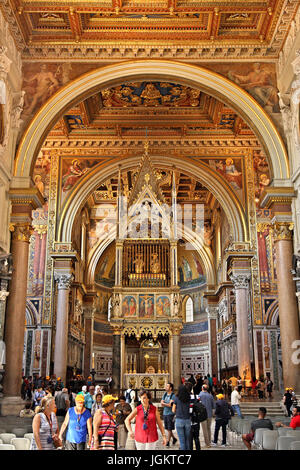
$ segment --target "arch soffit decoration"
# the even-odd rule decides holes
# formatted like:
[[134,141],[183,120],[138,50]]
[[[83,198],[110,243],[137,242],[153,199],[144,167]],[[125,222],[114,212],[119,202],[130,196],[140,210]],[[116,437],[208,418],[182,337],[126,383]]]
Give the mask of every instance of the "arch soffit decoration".
[[262,108],[250,95],[237,85],[221,75],[198,66],[173,61],[157,60],[135,60],[106,66],[84,74],[59,90],[46,102],[30,123],[20,143],[15,162],[13,187],[30,186],[30,178],[36,158],[45,137],[55,123],[70,106],[93,94],[100,89],[118,85],[126,81],[159,79],[170,81],[174,80],[178,83],[199,89],[227,103],[240,113],[248,124],[255,132],[259,138],[267,154],[273,175],[273,184],[277,186],[284,185],[282,181],[290,178],[288,157],[282,140],[272,121]]
[[[176,168],[192,176],[202,182],[222,206],[230,225],[233,241],[239,242],[248,241],[248,228],[245,214],[240,202],[233,190],[228,183],[224,181],[218,173],[197,161],[184,157],[166,157],[152,156],[153,165],[160,164],[163,157],[164,167],[172,170],[175,163]],[[57,236],[57,241],[66,243],[71,241],[73,223],[78,212],[88,198],[97,188],[102,182],[118,171],[119,165],[122,164],[122,170],[127,170],[137,167],[140,161],[139,157],[124,157],[119,159],[112,159],[93,167],[93,169],[80,179],[68,196],[61,211],[58,231]]]

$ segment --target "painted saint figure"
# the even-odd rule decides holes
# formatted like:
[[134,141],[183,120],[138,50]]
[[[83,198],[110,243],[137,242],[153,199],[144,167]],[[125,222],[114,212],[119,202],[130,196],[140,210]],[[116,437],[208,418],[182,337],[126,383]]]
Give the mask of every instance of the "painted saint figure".
[[63,188],[62,188],[64,192],[72,188],[79,178],[85,174],[88,169],[89,168],[86,168],[82,169],[79,160],[75,159],[70,166],[68,170],[63,176]]

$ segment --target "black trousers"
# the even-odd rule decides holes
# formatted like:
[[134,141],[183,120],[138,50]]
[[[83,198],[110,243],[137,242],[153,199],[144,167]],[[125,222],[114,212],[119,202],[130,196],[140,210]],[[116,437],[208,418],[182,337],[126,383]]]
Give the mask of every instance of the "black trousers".
[[193,441],[195,442],[196,450],[199,451],[201,450],[200,441],[199,439],[200,425],[198,422],[197,424],[193,424],[191,425],[190,442],[190,448],[192,451],[193,447]]
[[220,428],[222,428],[222,445],[225,445],[226,443],[226,428],[228,421],[227,419],[216,419],[215,422],[214,442],[215,443],[219,442],[218,441],[218,436]]

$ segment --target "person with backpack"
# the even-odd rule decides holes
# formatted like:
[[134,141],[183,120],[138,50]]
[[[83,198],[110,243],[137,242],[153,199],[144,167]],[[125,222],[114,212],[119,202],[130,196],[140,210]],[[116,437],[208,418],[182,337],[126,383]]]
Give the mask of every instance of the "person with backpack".
[[188,382],[186,385],[191,394],[190,397],[191,398],[190,405],[191,428],[190,441],[190,449],[193,450],[193,442],[195,442],[195,446],[197,451],[201,450],[199,435],[200,431],[200,423],[207,419],[207,412],[205,407],[199,400],[195,394],[191,393],[192,388],[192,384]]
[[175,416],[172,410],[172,403],[175,399],[175,395],[173,391],[175,386],[171,383],[167,383],[165,390],[166,390],[162,398],[161,403],[163,410],[163,417],[165,430],[169,431],[168,432],[168,436],[167,440],[166,447],[169,447],[171,438],[172,438],[173,446],[177,442],[177,438],[174,437],[173,431],[175,428]]
[[216,404],[215,415],[215,425],[214,440],[212,443],[213,446],[217,446],[218,440],[218,436],[220,428],[222,428],[222,442],[221,447],[226,447],[226,439],[227,429],[226,429],[229,419],[231,419],[231,415],[229,406],[227,402],[224,398],[224,394],[219,394],[215,397],[217,398]]
[[125,392],[125,397],[126,403],[130,404],[133,410],[135,408],[134,404],[135,398],[135,392],[129,385],[129,387]]
[[204,437],[206,447],[209,448],[211,447],[211,425],[213,413],[213,411],[215,408],[215,403],[213,397],[208,391],[209,386],[205,384],[202,386],[202,390],[200,393],[198,397],[203,405],[205,406],[207,413],[207,419],[201,422],[201,426]]

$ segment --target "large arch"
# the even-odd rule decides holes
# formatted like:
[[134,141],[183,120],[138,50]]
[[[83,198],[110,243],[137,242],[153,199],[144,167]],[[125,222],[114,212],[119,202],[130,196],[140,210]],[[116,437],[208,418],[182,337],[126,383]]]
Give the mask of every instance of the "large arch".
[[[230,185],[225,182],[221,176],[207,166],[186,157],[171,157],[163,157],[164,169],[165,168],[173,169],[174,163],[178,170],[191,175],[203,183],[208,190],[212,193],[222,206],[230,224],[233,240],[238,242],[249,241],[248,225],[244,211],[239,200]],[[101,182],[118,172],[120,163],[123,170],[131,169],[137,167],[140,161],[139,156],[116,159],[114,158],[96,166],[84,176],[80,180],[73,188],[64,204],[60,217],[58,231],[56,239],[59,242],[67,243],[72,241],[72,231],[73,223],[78,212],[88,198],[99,186]],[[157,156],[153,156],[152,161],[153,165],[160,165],[162,161],[162,157]]]
[[283,180],[288,180],[290,176],[288,159],[284,145],[280,136],[272,121],[262,108],[250,95],[237,85],[216,73],[194,65],[164,60],[135,60],[106,66],[83,75],[66,85],[50,98],[35,116],[27,129],[20,143],[15,162],[13,187],[29,187],[31,183],[31,176],[35,160],[45,138],[52,127],[66,110],[83,99],[91,95],[100,89],[121,84],[127,81],[161,80],[172,81],[202,90],[226,103],[238,112],[255,132],[264,148],[271,164],[273,177],[273,186],[286,185]]

